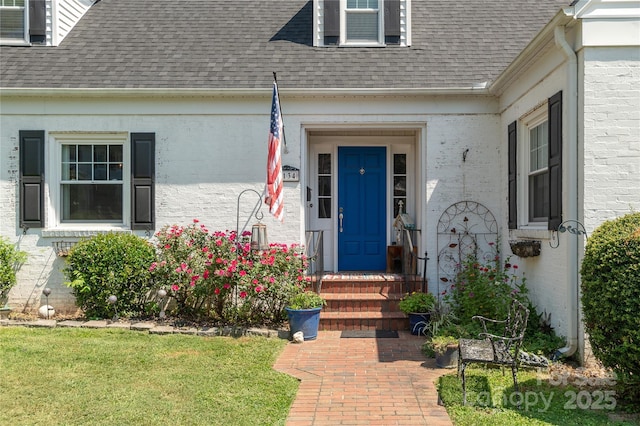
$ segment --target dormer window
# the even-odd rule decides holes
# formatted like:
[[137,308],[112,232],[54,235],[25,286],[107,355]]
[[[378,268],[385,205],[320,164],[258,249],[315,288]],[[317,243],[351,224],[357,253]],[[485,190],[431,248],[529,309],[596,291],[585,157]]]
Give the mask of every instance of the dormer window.
[[0,38],[3,42],[26,43],[28,42],[26,29],[27,28],[26,17],[25,0],[0,0]]
[[377,44],[381,44],[380,35],[381,19],[382,15],[379,11],[379,0],[347,0],[346,7],[344,11],[345,18],[346,34],[345,43],[367,44],[372,43]]
[[0,0],[0,44],[5,45],[22,45],[32,43],[42,43],[45,41],[46,29],[45,19],[46,7],[45,0]]
[[391,45],[410,46],[410,0],[314,0],[315,21],[314,34],[314,45],[319,46],[384,46]]

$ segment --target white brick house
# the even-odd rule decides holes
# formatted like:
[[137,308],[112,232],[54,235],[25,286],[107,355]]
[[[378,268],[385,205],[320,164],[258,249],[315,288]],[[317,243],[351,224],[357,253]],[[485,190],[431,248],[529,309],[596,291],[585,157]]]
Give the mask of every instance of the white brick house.
[[[80,1],[46,0],[25,5],[44,5],[43,16],[54,24],[40,35],[30,36],[28,12],[20,35],[3,33],[0,54],[0,232],[30,254],[9,297],[15,309],[33,310],[41,304],[43,287],[54,289],[49,302],[60,311],[73,309],[73,300],[62,280],[63,258],[57,256],[52,245],[110,229],[147,236],[165,224],[188,223],[195,217],[213,229],[236,229],[238,196],[244,189],[262,190],[265,181],[272,70],[278,73],[287,147],[282,163],[300,170],[299,180],[285,183],[285,222],[265,217],[271,241],[304,242],[305,231],[322,229],[325,234],[325,270],[336,271],[354,269],[343,256],[349,251],[340,234],[340,212],[346,225],[354,217],[381,231],[373,253],[395,241],[393,222],[400,199],[420,230],[417,245],[420,253],[428,252],[427,277],[433,292],[438,281],[438,220],[446,209],[457,201],[478,201],[495,215],[503,253],[510,254],[509,240],[532,239],[541,241],[541,255],[518,260],[539,310],[550,312],[555,330],[569,338],[566,355],[578,348],[580,334],[577,301],[578,269],[585,238],[557,231],[559,223],[579,220],[589,233],[603,221],[640,207],[640,6],[635,1],[617,0],[510,2],[379,0],[353,11],[345,0],[308,0],[239,1],[235,12],[223,1],[181,3],[104,0],[93,5]],[[65,146],[114,146],[113,165],[123,170],[100,196],[119,201],[74,212],[73,181],[61,170],[70,163]],[[353,210],[343,203],[353,199],[343,167],[353,155],[380,159],[381,187],[370,192],[378,198]],[[38,181],[29,180],[24,172],[27,139],[39,141]],[[56,36],[57,10],[75,5],[78,12],[75,27]],[[150,144],[150,176],[135,175],[137,141]],[[536,152],[555,146],[561,149],[549,164],[547,155],[531,170],[531,135],[541,133]],[[352,18],[355,12],[368,16],[358,32]],[[140,181],[147,205],[130,193]],[[41,205],[25,212],[25,193]],[[510,181],[509,146],[516,147]],[[550,140],[546,128],[555,128],[558,140]],[[383,269],[376,257],[368,270]]]

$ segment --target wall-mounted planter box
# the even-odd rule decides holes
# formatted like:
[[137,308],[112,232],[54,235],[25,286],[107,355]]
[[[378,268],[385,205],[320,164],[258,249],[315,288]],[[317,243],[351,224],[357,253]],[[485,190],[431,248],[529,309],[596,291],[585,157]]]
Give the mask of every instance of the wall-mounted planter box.
[[530,257],[539,256],[541,251],[541,240],[511,240],[509,242],[511,250],[513,254],[519,257]]

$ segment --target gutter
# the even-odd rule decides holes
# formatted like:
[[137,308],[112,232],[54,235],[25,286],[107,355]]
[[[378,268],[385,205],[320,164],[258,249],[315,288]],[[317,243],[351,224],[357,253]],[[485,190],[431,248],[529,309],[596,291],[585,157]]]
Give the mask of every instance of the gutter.
[[[214,96],[225,97],[238,97],[271,96],[272,87],[263,88],[232,89],[216,88],[98,88],[24,88],[0,87],[0,95],[5,96],[36,97],[48,96],[85,97],[119,96],[128,97],[210,97]],[[294,97],[333,96],[413,96],[436,95],[490,95],[487,84],[483,82],[468,86],[454,87],[412,88],[287,88],[278,87],[280,92]]]
[[[568,124],[565,128],[567,129],[568,155],[567,161],[569,182],[568,188],[569,196],[567,211],[567,217],[578,219],[578,200],[579,196],[578,173],[578,139],[577,135],[578,115],[578,74],[577,55],[568,43],[565,36],[565,25],[557,25],[554,29],[555,44],[561,49],[568,61],[567,80],[568,94],[566,95]],[[572,356],[577,350],[578,346],[579,311],[578,307],[579,303],[579,238],[569,240],[568,249],[569,283],[567,287],[568,313],[567,320],[568,326],[567,345],[557,350],[553,359]]]

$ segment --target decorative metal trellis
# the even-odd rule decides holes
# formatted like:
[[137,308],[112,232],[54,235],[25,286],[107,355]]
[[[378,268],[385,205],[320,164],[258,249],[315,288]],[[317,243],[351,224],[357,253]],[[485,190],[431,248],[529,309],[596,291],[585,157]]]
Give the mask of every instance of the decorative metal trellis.
[[438,268],[438,299],[440,299],[444,290],[448,290],[453,283],[461,262],[469,255],[474,255],[481,261],[491,260],[495,255],[498,236],[498,229],[497,222],[493,214],[482,204],[471,201],[462,201],[449,206],[440,217],[437,228]]

